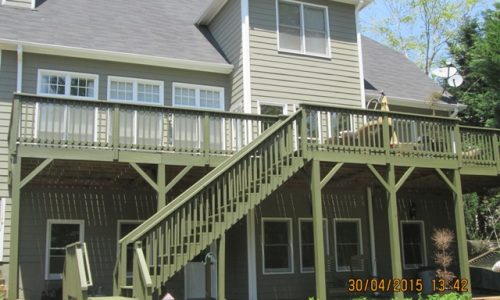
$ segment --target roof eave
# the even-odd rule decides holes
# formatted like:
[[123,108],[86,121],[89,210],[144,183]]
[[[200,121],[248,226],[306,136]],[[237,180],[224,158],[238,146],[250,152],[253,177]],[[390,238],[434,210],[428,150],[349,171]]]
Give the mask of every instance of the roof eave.
[[229,64],[204,62],[190,60],[155,56],[121,52],[83,48],[40,43],[5,39],[0,39],[0,49],[15,51],[18,45],[22,46],[24,52],[51,55],[56,55],[81,58],[127,63],[173,68],[189,70],[206,72],[227,74],[231,73],[233,69],[233,65]]
[[[451,112],[457,109],[460,111],[464,110],[467,106],[463,104],[459,103],[454,104],[452,103],[448,103],[441,101],[436,103],[431,107],[428,102],[422,100],[406,98],[402,97],[388,96],[389,104],[398,105],[408,107],[426,109],[432,109]],[[367,96],[378,97],[380,93],[369,90],[365,90]]]
[[[196,22],[197,25],[208,25],[218,13],[227,2],[227,0],[213,0]],[[374,0],[331,0],[331,1],[344,3],[351,4],[357,6],[360,11]]]

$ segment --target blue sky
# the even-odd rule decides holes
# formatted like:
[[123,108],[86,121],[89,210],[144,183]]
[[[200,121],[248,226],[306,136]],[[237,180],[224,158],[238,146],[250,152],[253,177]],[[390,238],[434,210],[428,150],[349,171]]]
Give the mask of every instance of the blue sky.
[[[362,11],[361,11],[360,15],[360,19],[363,31],[362,30],[363,34],[368,36],[374,39],[379,40],[376,35],[368,30],[373,19],[374,20],[379,20],[387,17],[388,13],[386,9],[384,4],[384,0],[375,0]],[[480,2],[476,7],[472,13],[480,15],[480,11],[481,12],[488,8],[492,8],[494,3],[500,1],[500,0],[479,0]],[[409,1],[407,0],[400,0],[403,1]]]

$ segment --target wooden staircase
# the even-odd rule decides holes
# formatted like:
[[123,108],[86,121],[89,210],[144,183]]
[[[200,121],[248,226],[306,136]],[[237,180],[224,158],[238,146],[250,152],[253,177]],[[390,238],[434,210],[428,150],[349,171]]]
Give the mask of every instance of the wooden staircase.
[[[166,283],[190,261],[220,237],[237,222],[304,166],[305,161],[301,153],[297,134],[302,110],[286,119],[278,122],[266,130],[255,140],[214,169],[174,200],[118,242],[120,246],[119,258],[114,271],[114,297],[131,297],[139,299],[152,299],[153,294],[161,295]],[[133,278],[131,286],[127,284],[126,272],[127,248],[129,244],[134,244]]]

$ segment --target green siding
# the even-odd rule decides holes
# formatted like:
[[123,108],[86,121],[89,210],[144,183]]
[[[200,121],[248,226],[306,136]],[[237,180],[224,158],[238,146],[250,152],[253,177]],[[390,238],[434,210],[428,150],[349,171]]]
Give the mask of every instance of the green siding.
[[156,80],[164,81],[164,104],[168,106],[172,106],[172,83],[175,82],[225,87],[225,96],[226,108],[228,108],[231,95],[228,91],[230,90],[229,75],[218,74],[177,69],[157,67],[102,61],[56,56],[25,53],[23,67],[23,92],[28,93],[36,93],[37,81],[37,73],[38,69],[45,69],[87,73],[99,75],[99,93],[98,98],[103,100],[107,99],[107,84],[108,76],[117,76]]
[[1,51],[1,52],[0,79],[0,197],[6,199],[5,214],[4,233],[3,258],[1,258],[3,262],[8,262],[10,251],[10,224],[11,214],[10,196],[8,184],[8,142],[7,140],[9,129],[11,110],[11,104],[14,92],[16,88],[17,68],[17,56],[15,51]]
[[242,65],[242,54],[241,7],[240,1],[228,1],[222,9],[209,25],[209,29],[228,60],[228,61],[234,65],[234,69],[231,76],[231,93],[227,92],[231,97],[231,104],[230,109],[233,111],[242,111],[243,103],[243,88]]
[[313,3],[328,6],[329,11],[331,46],[331,59],[278,52],[276,28],[276,2],[267,0],[250,0],[250,48],[251,64],[252,104],[253,111],[256,111],[256,101],[267,101],[282,102],[290,104],[294,103],[307,102],[319,104],[333,104],[360,107],[361,100],[355,14],[354,6],[325,0],[307,1]]
[[48,219],[84,219],[84,238],[88,248],[92,273],[94,284],[92,292],[96,292],[100,286],[104,294],[111,294],[112,273],[114,267],[117,248],[117,220],[121,219],[134,220],[145,220],[156,211],[156,195],[150,193],[126,191],[127,192],[101,190],[97,189],[87,190],[71,188],[36,189],[28,187],[21,195],[20,256],[20,299],[39,299],[42,291],[57,288],[62,284],[60,280],[44,281],[45,264],[46,230]]

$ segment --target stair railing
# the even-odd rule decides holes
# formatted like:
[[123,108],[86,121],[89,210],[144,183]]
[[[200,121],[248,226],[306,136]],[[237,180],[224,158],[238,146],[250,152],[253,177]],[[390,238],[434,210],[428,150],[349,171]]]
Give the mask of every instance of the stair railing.
[[[126,245],[142,241],[148,264],[152,266],[151,271],[154,286],[158,288],[165,282],[187,262],[204,249],[214,240],[239,219],[245,215],[247,211],[271,193],[273,189],[286,179],[284,169],[289,167],[294,158],[301,158],[296,129],[301,125],[302,109],[283,120],[275,123],[249,144],[217,167],[179,196],[119,241],[120,247],[120,254],[115,271],[115,295],[120,295],[119,287],[126,284]],[[138,280],[134,276],[134,282]]]
[[69,245],[66,248],[66,252],[63,273],[63,299],[69,299],[82,300],[87,299],[88,290],[93,284],[89,263],[87,248],[85,243],[81,242],[77,242]]

